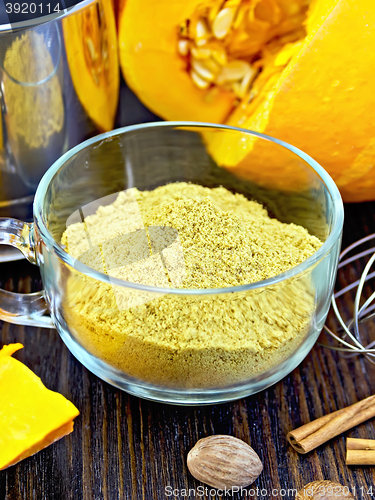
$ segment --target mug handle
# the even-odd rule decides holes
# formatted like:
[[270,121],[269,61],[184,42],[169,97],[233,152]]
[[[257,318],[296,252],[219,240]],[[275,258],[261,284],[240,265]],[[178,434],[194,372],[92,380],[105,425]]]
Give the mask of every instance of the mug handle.
[[[44,297],[44,291],[25,294],[15,293],[0,289],[0,319],[7,322],[20,325],[50,328],[54,328],[52,320],[50,316],[43,316],[49,309]],[[38,265],[33,234],[33,230],[34,224],[23,222],[19,220],[10,218],[0,218],[0,244],[10,245],[21,251],[28,261],[33,264]]]

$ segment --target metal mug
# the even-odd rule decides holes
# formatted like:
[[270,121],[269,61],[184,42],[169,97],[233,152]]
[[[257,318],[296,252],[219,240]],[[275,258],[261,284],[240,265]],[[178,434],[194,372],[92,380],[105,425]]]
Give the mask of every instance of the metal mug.
[[[70,22],[70,27],[77,26],[86,19],[99,14],[101,0],[86,0],[78,4],[57,19],[20,30],[12,31],[10,25],[0,25],[0,94],[1,112],[0,135],[0,216],[11,216],[31,220],[32,216],[32,204],[36,188],[45,171],[66,151],[86,139],[98,133],[112,128],[113,124],[103,128],[90,117],[90,110],[82,104],[77,87],[77,77],[72,76],[72,69],[67,56],[67,43],[71,42],[71,34],[64,24],[67,18],[76,18],[75,22]],[[117,62],[116,77],[119,82],[119,71]],[[110,22],[115,26],[114,12]],[[83,29],[77,36],[85,37]],[[97,42],[101,44],[102,31]],[[82,39],[82,46],[87,41]]]

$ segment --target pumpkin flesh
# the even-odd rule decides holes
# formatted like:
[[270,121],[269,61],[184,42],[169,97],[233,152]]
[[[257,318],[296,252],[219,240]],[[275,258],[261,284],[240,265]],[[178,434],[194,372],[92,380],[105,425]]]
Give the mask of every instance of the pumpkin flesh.
[[166,117],[170,120],[179,119],[219,122],[224,121],[232,109],[235,98],[230,91],[218,89],[201,89],[194,85],[189,74],[186,69],[188,63],[186,58],[177,55],[177,47],[181,22],[194,11],[199,2],[195,0],[178,0],[171,2],[152,2],[143,0],[139,3],[126,0],[124,7],[120,14],[119,27],[119,43],[120,63],[128,84],[137,94],[148,108],[162,117]]
[[[168,120],[174,119],[217,122],[259,131],[289,142],[312,156],[330,173],[347,201],[375,200],[375,142],[371,117],[368,112],[375,104],[371,73],[375,57],[375,10],[369,0],[358,3],[354,0],[246,0],[166,2],[151,3],[147,0],[127,0],[120,14],[120,59],[126,80],[141,100],[157,114]],[[300,180],[293,178],[293,169],[268,155],[269,167],[259,172],[253,160],[264,147],[259,140],[249,140],[246,149],[232,138],[220,143],[213,138],[208,143],[209,150],[219,164],[268,186],[277,183],[288,171],[288,179],[297,186]],[[207,104],[207,95],[217,97]],[[148,72],[150,81],[144,83]]]
[[4,347],[0,350],[0,439],[0,470],[4,469],[35,453],[71,432],[73,428],[73,419],[80,413],[75,406],[59,394],[48,390],[34,373],[22,363],[11,357],[13,353],[22,348],[22,344],[12,344]]
[[66,17],[62,22],[67,58],[74,87],[78,98],[86,112],[100,131],[108,131],[113,128],[119,95],[119,69],[117,47],[117,35],[114,8],[111,0],[102,0],[87,7],[82,11]]
[[[337,2],[325,2],[324,9],[320,8],[324,3],[317,2],[315,7],[320,10],[319,14],[313,15],[307,26],[308,34],[300,50],[295,54],[274,88],[268,109],[269,115],[266,125],[261,131],[284,140],[298,147],[309,154],[328,171],[341,191],[344,201],[360,201],[375,199],[375,143],[372,122],[368,110],[375,106],[375,98],[371,82],[371,69],[375,63],[375,53],[370,47],[375,48],[375,32],[371,27],[375,22],[375,11],[367,0],[359,4],[352,0],[342,0]],[[246,157],[234,167],[240,172],[247,172],[248,159]],[[244,126],[249,129],[254,115],[250,115]]]

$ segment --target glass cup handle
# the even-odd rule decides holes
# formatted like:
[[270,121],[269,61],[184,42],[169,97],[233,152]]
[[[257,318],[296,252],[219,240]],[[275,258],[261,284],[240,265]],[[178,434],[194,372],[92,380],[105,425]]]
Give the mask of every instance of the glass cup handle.
[[[11,292],[0,289],[0,319],[7,322],[21,325],[42,327],[49,328],[54,328],[51,317],[42,315],[48,311],[47,303],[44,298],[44,291],[33,293],[23,294]],[[10,245],[20,250],[30,263],[38,265],[35,249],[35,245],[33,235],[33,224],[10,218],[0,218],[0,244]]]

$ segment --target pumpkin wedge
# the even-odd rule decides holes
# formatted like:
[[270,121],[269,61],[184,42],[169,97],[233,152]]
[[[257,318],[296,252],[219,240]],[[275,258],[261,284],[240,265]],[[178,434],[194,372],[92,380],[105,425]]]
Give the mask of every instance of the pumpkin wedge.
[[209,87],[205,81],[194,83],[187,69],[189,63],[187,55],[181,46],[182,55],[178,53],[179,32],[184,30],[184,21],[195,9],[199,2],[188,0],[179,0],[155,2],[142,0],[139,2],[126,0],[120,13],[119,26],[119,44],[120,64],[128,84],[135,92],[149,109],[161,116],[170,120],[179,119],[221,122],[225,120],[233,107],[235,96],[226,89]]
[[[370,109],[375,108],[372,69],[375,63],[375,8],[371,0],[239,0],[168,2],[164,0],[152,3],[147,0],[127,0],[120,14],[119,38],[121,67],[129,84],[142,101],[162,118],[218,122],[266,133],[295,145],[316,159],[332,176],[346,201],[361,201],[375,199],[375,137]],[[301,179],[294,178],[293,166],[265,151],[263,143],[255,139],[240,145],[230,138],[224,143],[206,137],[209,149],[219,164],[231,169],[241,175],[271,187],[276,184],[299,186]],[[200,105],[211,94],[217,95],[217,102]],[[267,168],[260,168],[254,158],[260,158]],[[148,83],[143,82],[148,71],[151,76]],[[155,18],[164,20],[160,26]]]
[[81,11],[64,18],[62,22],[67,59],[74,87],[78,98],[86,112],[93,121],[100,131],[108,131],[113,128],[119,95],[119,71],[116,24],[112,0],[100,0]]
[[36,375],[22,363],[11,357],[13,353],[22,348],[22,344],[12,344],[3,347],[0,352],[0,471],[32,455],[73,431],[73,420],[79,413],[76,407],[61,395],[47,389]]

